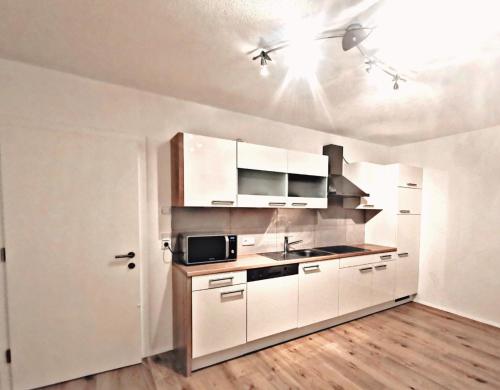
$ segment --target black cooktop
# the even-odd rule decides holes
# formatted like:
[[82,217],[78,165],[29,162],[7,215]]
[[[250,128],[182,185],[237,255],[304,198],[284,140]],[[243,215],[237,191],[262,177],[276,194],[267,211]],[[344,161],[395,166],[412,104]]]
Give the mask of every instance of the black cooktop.
[[343,245],[339,245],[337,246],[329,246],[314,248],[315,249],[320,250],[331,253],[336,254],[350,253],[357,252],[364,252],[368,250],[362,248],[350,246]]

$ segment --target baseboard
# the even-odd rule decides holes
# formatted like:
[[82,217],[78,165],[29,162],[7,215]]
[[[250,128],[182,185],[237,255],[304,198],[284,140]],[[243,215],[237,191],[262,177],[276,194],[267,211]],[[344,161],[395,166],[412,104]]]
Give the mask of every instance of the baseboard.
[[432,303],[417,298],[414,302],[427,306],[456,315],[482,323],[498,328],[500,328],[500,323],[498,323],[475,316],[456,310],[447,307]]

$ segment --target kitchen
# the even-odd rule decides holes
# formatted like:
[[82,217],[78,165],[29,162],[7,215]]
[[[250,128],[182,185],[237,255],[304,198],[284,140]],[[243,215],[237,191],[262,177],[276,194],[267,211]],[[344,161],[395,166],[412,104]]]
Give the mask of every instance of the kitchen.
[[[331,122],[298,80],[285,89],[304,92],[296,96],[285,95],[273,106],[284,66],[280,51],[269,53],[269,76],[259,76],[259,61],[233,49],[205,64],[206,79],[192,72],[202,64],[191,55],[206,52],[195,45],[237,40],[222,24],[220,15],[232,15],[235,30],[238,21],[281,14],[270,2],[230,7],[193,2],[150,3],[152,8],[140,11],[131,1],[117,14],[113,0],[90,11],[84,1],[65,4],[19,2],[2,5],[2,40],[0,44],[0,148],[2,244],[5,261],[0,263],[0,350],[8,352],[0,362],[0,389],[35,388],[54,384],[54,388],[252,388],[326,388],[335,385],[351,388],[403,387],[494,388],[500,385],[498,366],[500,311],[498,307],[498,212],[499,137],[495,90],[474,79],[480,74],[495,78],[493,62],[476,62],[477,73],[464,68],[452,69],[478,82],[454,87],[477,92],[468,100],[438,77],[425,81],[449,98],[428,99],[422,79],[400,81],[396,92],[390,78],[347,106],[330,106],[336,121]],[[340,39],[320,47],[324,55],[331,53],[339,63],[333,71],[318,69],[318,80],[339,76],[341,92],[369,77],[363,68],[341,77],[339,71],[359,63],[358,53],[341,51]],[[181,62],[172,65],[166,52],[141,62],[151,48],[141,45],[155,33],[151,46],[176,48]],[[123,20],[136,20],[145,31],[123,43],[118,38],[128,29]],[[324,2],[332,7],[322,12],[332,18],[348,8],[338,2]],[[245,34],[254,46],[265,28],[252,25]],[[295,5],[304,15],[321,13],[315,6]],[[237,259],[226,259],[226,238]],[[190,35],[191,42],[178,46],[176,37]],[[113,48],[116,62],[109,61],[110,43],[121,42]],[[281,25],[273,19],[266,26],[273,32]],[[234,56],[235,67],[220,67]],[[185,265],[194,261],[235,260]],[[377,356],[380,362],[371,366],[369,356]],[[197,240],[218,234],[200,246]],[[161,18],[167,18],[173,25],[164,28]],[[185,30],[196,20],[197,31]],[[439,104],[439,115],[429,107]],[[227,76],[233,83],[219,83]],[[160,73],[153,65],[163,63]],[[372,107],[383,108],[379,116]],[[292,103],[299,96],[301,107]],[[330,89],[329,99],[338,99]],[[445,104],[454,95],[454,105]]]

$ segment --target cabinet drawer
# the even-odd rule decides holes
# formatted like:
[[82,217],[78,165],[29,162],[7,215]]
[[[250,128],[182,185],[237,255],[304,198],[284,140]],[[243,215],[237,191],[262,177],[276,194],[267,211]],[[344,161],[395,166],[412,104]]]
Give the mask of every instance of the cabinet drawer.
[[399,205],[398,208],[398,214],[421,214],[421,198],[422,190],[418,189],[408,188],[403,188],[399,187],[398,190]]
[[220,273],[208,275],[198,276],[192,277],[192,291],[208,289],[231,286],[239,284],[246,283],[246,271],[241,271],[237,272],[225,273]]
[[192,293],[192,357],[194,358],[230,348],[246,343],[246,285],[242,284],[237,286],[218,288],[196,291]]
[[344,268],[360,266],[361,265],[374,263],[380,261],[379,255],[365,255],[361,256],[358,256],[345,258],[341,258],[339,262],[340,268]]

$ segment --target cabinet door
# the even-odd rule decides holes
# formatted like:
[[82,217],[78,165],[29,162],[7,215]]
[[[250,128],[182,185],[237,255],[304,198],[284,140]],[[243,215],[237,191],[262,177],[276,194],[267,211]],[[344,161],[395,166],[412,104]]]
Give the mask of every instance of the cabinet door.
[[192,294],[192,357],[194,358],[240,345],[246,343],[246,284],[236,285],[235,286],[195,291]]
[[372,305],[376,305],[394,300],[395,298],[396,267],[396,261],[387,261],[374,265],[372,285]]
[[184,156],[184,206],[197,206],[201,207],[214,206],[230,207],[236,205],[237,187],[236,146],[236,141],[215,138],[188,134],[184,134],[183,146]]
[[292,329],[297,328],[298,310],[298,275],[281,277],[257,281],[248,283],[247,322],[247,340],[251,341]]
[[333,260],[314,263],[304,263],[299,266],[299,310],[298,327],[304,326],[336,317],[338,314],[338,280],[339,264],[338,260]]
[[315,154],[288,150],[288,173],[306,175],[328,177],[328,157],[324,155],[319,154]]
[[398,187],[398,195],[399,201],[398,214],[421,214],[421,195],[422,191],[420,189],[406,188]]
[[361,266],[359,267],[344,268],[339,271],[340,286],[339,289],[339,315],[343,315],[349,313],[369,307],[372,303],[371,295],[373,272],[373,266]]
[[420,238],[420,215],[398,215],[397,245],[398,250],[395,297],[398,298],[417,293],[418,285],[419,260]]
[[398,187],[418,188],[422,188],[423,171],[422,168],[415,167],[399,164],[398,163],[399,170]]
[[241,168],[266,171],[280,172],[287,173],[287,150],[285,149],[278,148],[241,142],[238,142],[238,154],[237,159],[238,163],[237,167]]

